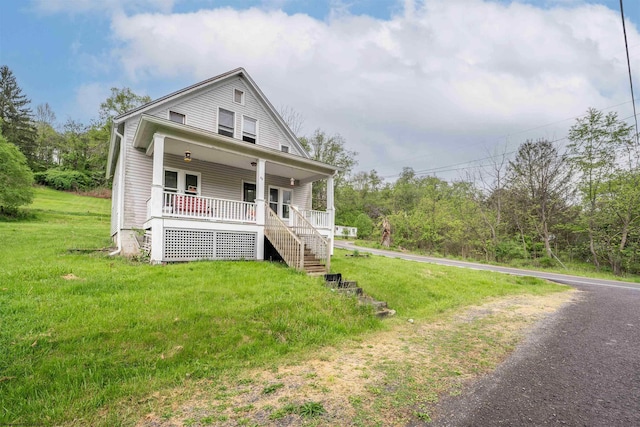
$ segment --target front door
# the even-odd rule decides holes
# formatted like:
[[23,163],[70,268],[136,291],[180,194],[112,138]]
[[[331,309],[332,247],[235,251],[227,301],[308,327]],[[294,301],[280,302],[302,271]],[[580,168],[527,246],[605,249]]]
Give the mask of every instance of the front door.
[[255,203],[256,197],[256,185],[251,183],[244,183],[243,186],[243,201],[248,202]]

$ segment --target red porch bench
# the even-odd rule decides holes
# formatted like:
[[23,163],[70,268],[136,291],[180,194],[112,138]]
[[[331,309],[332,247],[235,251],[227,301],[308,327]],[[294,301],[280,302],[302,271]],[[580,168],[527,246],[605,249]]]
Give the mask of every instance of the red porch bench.
[[204,215],[209,213],[209,209],[207,205],[207,200],[195,197],[180,195],[176,195],[174,202],[174,213],[181,214],[200,214]]

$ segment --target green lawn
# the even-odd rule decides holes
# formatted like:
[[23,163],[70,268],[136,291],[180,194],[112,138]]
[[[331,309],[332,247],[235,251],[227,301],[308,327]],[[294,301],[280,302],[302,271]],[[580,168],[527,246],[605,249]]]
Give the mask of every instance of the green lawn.
[[[37,188],[35,201],[29,210],[34,214],[25,221],[0,221],[0,424],[22,424],[133,425],[142,411],[136,403],[153,392],[198,379],[232,375],[254,367],[272,367],[318,348],[386,327],[372,315],[369,309],[358,306],[353,299],[340,297],[320,285],[322,281],[273,264],[249,262],[201,262],[156,266],[110,257],[104,252],[73,251],[108,247],[110,201]],[[522,293],[552,292],[563,288],[536,280],[380,258],[349,258],[337,250],[332,266],[350,280],[358,280],[368,293],[387,302],[400,316],[427,320],[446,310],[480,302],[485,297]]]

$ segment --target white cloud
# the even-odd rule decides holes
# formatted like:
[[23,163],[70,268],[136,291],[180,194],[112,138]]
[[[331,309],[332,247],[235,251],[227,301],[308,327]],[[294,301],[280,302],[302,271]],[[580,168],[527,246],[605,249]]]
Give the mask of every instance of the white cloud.
[[[100,108],[100,104],[105,101],[110,94],[110,88],[118,85],[111,85],[104,83],[93,82],[80,85],[75,90],[75,97],[73,98],[73,102],[67,110],[70,111],[70,116],[84,123],[88,124],[90,120],[97,119],[97,113]],[[87,115],[87,112],[91,112],[91,115]]]
[[[486,147],[505,140],[498,137],[584,113],[589,106],[605,108],[628,100],[629,93],[623,44],[618,13],[596,4],[544,9],[521,3],[506,4],[479,0],[456,1],[435,0],[424,2],[406,1],[405,11],[386,20],[348,14],[339,1],[328,19],[322,21],[303,14],[289,15],[279,10],[254,8],[242,11],[224,8],[181,14],[115,14],[111,26],[119,47],[112,52],[133,82],[164,80],[187,76],[195,82],[239,66],[245,67],[275,105],[288,105],[303,113],[308,133],[314,125],[343,135],[351,148],[359,152],[360,166],[364,169],[376,166],[384,176],[399,171],[404,164],[419,169],[484,157]],[[510,137],[513,149],[526,138],[563,137],[571,121]],[[640,42],[636,27],[627,27],[630,47]],[[398,162],[387,168],[378,166],[386,161]],[[640,57],[636,57],[633,69],[640,69]]]

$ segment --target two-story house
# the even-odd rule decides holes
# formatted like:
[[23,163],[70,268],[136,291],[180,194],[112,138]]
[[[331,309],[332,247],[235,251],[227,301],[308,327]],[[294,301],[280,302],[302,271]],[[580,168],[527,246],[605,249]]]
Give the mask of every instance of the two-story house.
[[[336,167],[312,160],[284,121],[244,69],[239,68],[170,94],[115,117],[110,140],[107,177],[113,177],[111,235],[123,255],[138,254],[143,246],[154,263],[206,259],[264,259],[266,250],[276,251],[288,265],[301,270],[321,272],[328,270],[333,243],[334,218],[333,181]],[[327,211],[311,210],[311,185],[317,180],[327,180]],[[140,244],[140,234],[145,236],[145,245]]]

